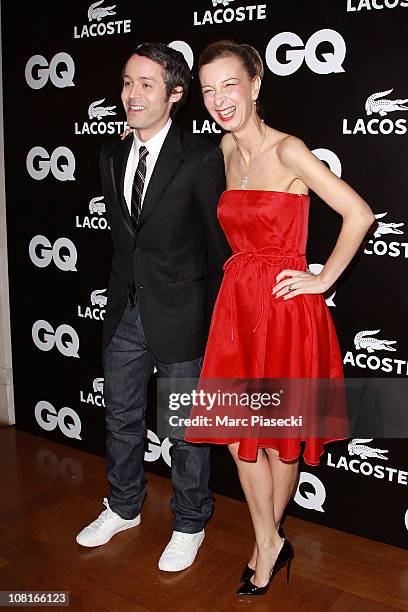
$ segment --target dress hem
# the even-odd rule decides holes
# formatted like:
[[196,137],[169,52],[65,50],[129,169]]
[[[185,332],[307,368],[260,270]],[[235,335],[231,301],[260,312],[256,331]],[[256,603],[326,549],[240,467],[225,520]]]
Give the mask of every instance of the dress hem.
[[[202,439],[200,440],[192,438],[190,439],[186,438],[186,442],[201,444],[201,443],[221,445],[227,445],[242,441],[242,438],[231,439],[222,441],[206,440]],[[279,459],[284,462],[291,462],[300,458],[300,452],[297,456],[290,458],[282,457],[279,453],[279,449],[273,446],[258,444],[258,448],[270,448],[277,451]],[[303,456],[303,459],[306,464],[313,467],[320,465],[320,457],[324,454],[325,450],[324,447],[319,454],[319,460],[315,462]],[[345,437],[325,439],[322,443],[323,446],[330,443],[350,439],[350,436]],[[246,457],[238,453],[238,456],[241,460],[251,462],[256,462],[257,459],[252,457]],[[302,439],[298,442],[306,442],[306,439]]]

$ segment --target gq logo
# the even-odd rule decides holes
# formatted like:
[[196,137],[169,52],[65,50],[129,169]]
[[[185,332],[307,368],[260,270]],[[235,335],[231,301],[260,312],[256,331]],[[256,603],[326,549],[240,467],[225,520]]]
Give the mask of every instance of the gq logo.
[[53,261],[57,268],[63,271],[77,271],[76,265],[77,261],[77,251],[75,246],[72,241],[67,238],[60,238],[55,241],[54,246],[45,236],[37,235],[32,238],[29,245],[29,253],[32,263],[39,268],[45,268]]
[[47,431],[53,431],[58,427],[65,436],[81,440],[80,434],[81,432],[81,422],[77,413],[69,407],[64,407],[59,410],[59,413],[49,402],[41,400],[35,405],[35,417],[38,424],[41,428]]
[[[265,54],[266,62],[269,69],[275,74],[281,76],[287,76],[296,72],[300,67],[304,61],[311,70],[318,74],[328,74],[345,72],[342,66],[346,53],[346,45],[344,39],[337,31],[330,29],[322,29],[311,36],[305,45],[300,37],[296,34],[292,32],[282,32],[273,37],[268,44]],[[329,43],[333,48],[333,52],[327,52],[321,53],[321,60],[317,55],[317,49],[321,43]],[[278,58],[278,52],[283,47],[290,47],[283,52],[285,62],[281,62]]]
[[69,456],[59,457],[50,449],[44,449],[36,454],[36,461],[37,467],[41,474],[50,479],[54,480],[62,478],[65,484],[66,484],[70,487],[76,487],[82,484],[83,480],[83,473],[82,464],[79,459],[75,459]]
[[79,338],[75,330],[70,326],[65,324],[61,325],[54,331],[53,327],[46,320],[38,320],[33,324],[32,331],[32,338],[36,347],[42,351],[50,351],[56,346],[59,352],[63,355],[67,357],[79,358]]
[[317,148],[311,152],[322,161],[327,163],[330,170],[340,178],[342,173],[342,166],[340,160],[336,154],[332,151],[328,149],[322,148]]
[[168,48],[169,47],[173,49],[182,53],[191,71],[194,61],[194,55],[192,50],[190,46],[185,42],[180,40],[176,40],[168,44]]
[[148,446],[146,451],[144,455],[144,460],[149,462],[153,462],[158,460],[162,456],[167,465],[171,467],[170,449],[172,445],[168,437],[161,442],[157,435],[153,432],[151,430],[147,430],[147,434]]
[[317,477],[310,473],[306,472],[301,472],[297,490],[293,500],[299,505],[310,510],[315,510],[320,512],[324,512],[323,505],[326,498],[326,493],[324,485]]
[[49,79],[55,87],[60,88],[70,87],[74,86],[73,80],[75,73],[75,66],[72,58],[68,53],[60,52],[55,55],[49,64],[45,57],[41,55],[34,55],[28,61],[25,68],[25,76],[27,84],[33,89],[38,90],[44,87],[47,83]]
[[[42,180],[46,178],[51,170],[54,177],[60,181],[75,181],[74,175],[76,164],[75,158],[72,152],[69,148],[62,146],[56,148],[50,156],[46,150],[40,146],[36,146],[31,149],[28,154],[26,160],[26,165],[29,175],[35,180]],[[65,159],[65,163],[59,163],[61,158]]]

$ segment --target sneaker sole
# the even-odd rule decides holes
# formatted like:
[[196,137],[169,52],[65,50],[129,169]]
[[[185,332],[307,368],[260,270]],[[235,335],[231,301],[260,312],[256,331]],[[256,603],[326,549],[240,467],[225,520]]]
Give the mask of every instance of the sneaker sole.
[[122,527],[118,529],[111,535],[106,539],[102,541],[97,544],[90,544],[79,542],[77,537],[76,542],[80,545],[84,547],[91,548],[101,546],[109,542],[116,534],[140,525],[141,521],[141,517],[139,515],[134,521],[132,525],[127,525]]
[[202,542],[204,541],[205,535],[204,533],[200,542],[198,545],[196,554],[193,560],[189,564],[177,569],[166,569],[160,566],[160,559],[158,565],[158,566],[161,571],[172,572],[177,572],[185,570],[193,564],[196,558],[198,551],[201,546]]

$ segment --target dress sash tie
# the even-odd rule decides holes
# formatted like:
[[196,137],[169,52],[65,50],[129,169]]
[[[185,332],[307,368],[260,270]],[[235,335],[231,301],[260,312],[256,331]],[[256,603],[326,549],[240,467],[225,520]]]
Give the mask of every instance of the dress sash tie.
[[223,269],[225,271],[232,266],[235,266],[231,288],[230,306],[231,318],[231,339],[234,340],[234,323],[236,311],[235,304],[235,285],[238,272],[243,264],[249,261],[253,260],[257,266],[261,287],[260,313],[256,324],[252,332],[255,333],[259,327],[264,314],[264,295],[265,283],[262,265],[264,263],[270,266],[281,266],[289,259],[299,258],[299,256],[288,256],[282,247],[272,245],[260,249],[243,251],[234,253],[224,264]]

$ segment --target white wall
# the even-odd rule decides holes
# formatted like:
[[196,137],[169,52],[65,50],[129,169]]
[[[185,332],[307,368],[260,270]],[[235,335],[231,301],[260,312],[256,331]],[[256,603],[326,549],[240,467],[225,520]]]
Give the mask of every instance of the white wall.
[[[3,99],[1,45],[1,28],[0,31],[0,141],[0,421],[12,424],[15,422],[14,410],[14,400],[12,374],[11,347],[11,342],[9,308],[9,294],[7,252],[6,217],[5,186],[4,175],[4,149],[3,126]],[[0,6],[0,24],[1,22],[1,4]]]

